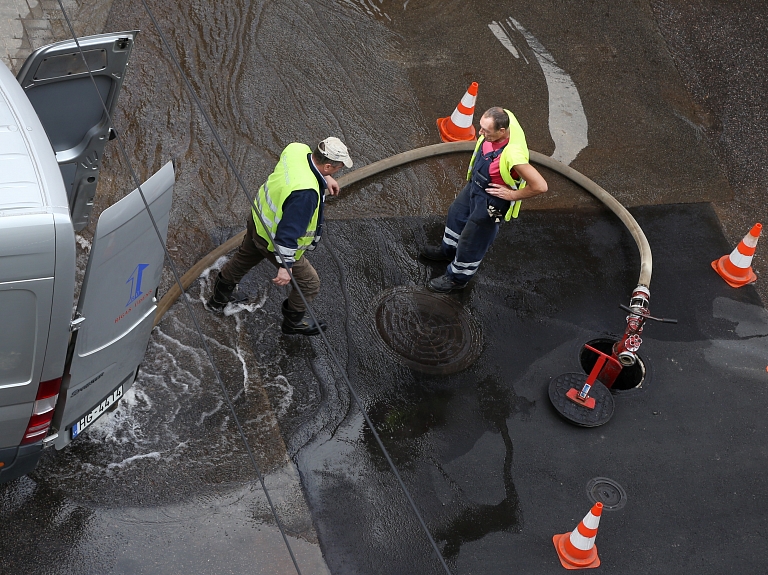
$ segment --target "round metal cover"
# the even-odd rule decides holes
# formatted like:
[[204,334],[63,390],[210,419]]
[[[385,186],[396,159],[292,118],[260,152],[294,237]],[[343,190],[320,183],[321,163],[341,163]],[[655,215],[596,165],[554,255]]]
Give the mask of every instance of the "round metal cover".
[[567,420],[576,425],[584,427],[594,427],[602,425],[608,422],[614,413],[614,400],[609,390],[600,381],[595,381],[588,395],[596,400],[594,409],[589,409],[573,402],[566,395],[571,388],[581,390],[588,376],[580,373],[566,373],[553,378],[549,385],[549,398],[556,410]]
[[590,480],[587,485],[587,494],[593,503],[602,502],[604,510],[617,510],[623,508],[627,501],[627,496],[625,490],[615,481],[611,479],[602,477],[598,477]]
[[377,331],[387,348],[400,363],[414,370],[430,374],[451,374],[465,369],[476,361],[482,350],[482,337],[480,328],[465,309],[454,299],[446,295],[434,294],[423,289],[400,286],[386,291],[379,296],[375,314]]

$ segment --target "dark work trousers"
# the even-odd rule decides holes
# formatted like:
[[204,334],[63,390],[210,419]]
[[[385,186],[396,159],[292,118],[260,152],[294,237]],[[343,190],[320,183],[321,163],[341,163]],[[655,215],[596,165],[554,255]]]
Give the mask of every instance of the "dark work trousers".
[[[245,237],[235,254],[223,267],[220,272],[224,281],[232,285],[238,284],[248,271],[264,259],[266,259],[278,269],[282,266],[273,252],[269,251],[267,242],[257,234],[252,214],[249,214]],[[320,291],[320,280],[316,271],[307,259],[305,254],[293,264],[291,270],[292,274],[308,302],[312,301]],[[288,300],[289,309],[302,312],[306,311],[306,307],[296,289],[292,287]]]
[[449,208],[442,244],[442,248],[445,254],[454,258],[446,271],[446,275],[453,281],[460,284],[465,284],[474,276],[484,256],[492,244],[499,230],[499,225],[488,214],[488,200],[489,194],[470,181],[462,190]]

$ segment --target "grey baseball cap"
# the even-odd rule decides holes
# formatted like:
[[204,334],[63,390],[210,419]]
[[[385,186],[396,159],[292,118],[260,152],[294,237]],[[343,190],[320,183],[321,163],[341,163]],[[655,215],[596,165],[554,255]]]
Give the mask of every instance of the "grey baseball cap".
[[343,163],[347,168],[351,168],[353,164],[346,146],[339,138],[333,137],[328,137],[319,143],[319,149],[325,156],[331,160]]

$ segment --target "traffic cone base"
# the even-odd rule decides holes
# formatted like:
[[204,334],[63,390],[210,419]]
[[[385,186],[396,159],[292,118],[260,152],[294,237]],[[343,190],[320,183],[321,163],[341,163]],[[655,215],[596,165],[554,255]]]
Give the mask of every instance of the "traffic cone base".
[[445,117],[437,119],[437,124],[441,137],[444,142],[471,141],[476,139],[476,131],[473,125],[468,128],[457,128],[452,122],[450,117]]
[[[712,267],[723,279],[726,283],[732,287],[737,288],[753,283],[758,279],[751,267],[745,270],[741,268],[735,268],[731,263],[729,255],[725,255],[711,263]],[[737,273],[732,273],[729,268],[733,269]]]
[[563,567],[571,570],[593,568],[601,565],[595,542],[603,506],[602,502],[597,502],[573,531],[565,534],[557,534],[553,536],[553,543]]
[[557,534],[553,536],[553,541],[561,563],[564,568],[571,570],[594,568],[598,567],[601,563],[597,551],[596,545],[586,552],[586,557],[582,558],[575,557],[568,552],[566,542],[570,539],[571,532],[561,534]]
[[476,131],[472,124],[474,111],[478,89],[478,84],[474,81],[468,89],[455,109],[451,116],[437,119],[437,125],[443,142],[471,141],[476,139]]

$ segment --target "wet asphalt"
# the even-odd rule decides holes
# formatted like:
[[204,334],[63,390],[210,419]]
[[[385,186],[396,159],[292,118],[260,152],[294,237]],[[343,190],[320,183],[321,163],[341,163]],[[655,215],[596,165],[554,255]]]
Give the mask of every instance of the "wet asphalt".
[[[345,269],[367,277],[369,289],[344,293],[344,308],[335,300],[320,309],[338,325],[362,326],[336,345],[350,379],[359,385],[363,399],[446,557],[459,573],[553,573],[561,570],[551,542],[552,534],[571,531],[592,505],[586,485],[596,478],[610,478],[626,490],[626,507],[604,513],[597,541],[605,570],[623,573],[720,573],[735,561],[744,572],[759,572],[763,557],[751,546],[765,527],[765,482],[762,469],[768,316],[753,288],[735,293],[710,272],[709,261],[728,244],[714,233],[720,224],[707,203],[633,208],[658,256],[654,278],[657,315],[679,319],[679,325],[647,324],[641,354],[646,372],[640,388],[616,392],[614,416],[606,426],[587,430],[563,422],[548,401],[549,380],[566,372],[584,373],[579,358],[581,346],[591,340],[616,337],[625,317],[619,307],[639,265],[631,237],[606,212],[586,209],[528,212],[525,221],[504,228],[479,278],[457,298],[482,327],[484,346],[475,365],[451,376],[430,376],[402,367],[382,348],[368,303],[396,283],[417,287],[442,269],[416,260],[414,245],[389,243],[371,255],[372,267],[340,254]],[[333,573],[437,573],[442,572],[354,408],[331,436],[302,447],[297,460],[328,565]],[[436,228],[421,220],[344,222],[347,233],[336,232],[332,249],[346,255],[363,227],[399,237],[431,238]],[[320,385],[340,387],[332,377],[318,377]],[[679,277],[685,277],[689,291],[680,289]],[[320,351],[307,370],[323,361]],[[582,262],[577,274],[573,272],[573,261]]]
[[[350,145],[357,167],[437,140],[434,118],[449,115],[470,82],[479,82],[478,110],[500,103],[514,110],[526,130],[530,148],[550,155],[555,150],[546,80],[532,48],[510,19],[532,34],[576,84],[587,121],[589,143],[571,164],[628,205],[648,237],[654,256],[651,313],[680,319],[678,325],[647,324],[640,353],[647,371],[641,388],[615,394],[616,413],[605,427],[584,430],[561,421],[546,397],[550,379],[566,372],[582,373],[579,350],[586,341],[618,336],[639,268],[637,250],[618,220],[577,187],[549,172],[550,193],[526,203],[520,220],[505,226],[471,287],[455,297],[482,334],[481,355],[470,368],[448,375],[426,374],[408,367],[386,346],[377,328],[376,306],[391,289],[416,290],[442,269],[417,259],[418,245],[439,239],[442,215],[461,184],[467,157],[444,157],[399,169],[349,188],[330,204],[324,244],[310,256],[325,283],[317,304],[342,368],[359,393],[453,573],[561,573],[551,537],[574,529],[592,503],[586,487],[594,478],[609,478],[626,491],[625,506],[603,514],[597,543],[604,570],[617,573],[761,573],[768,506],[764,441],[768,352],[765,282],[734,291],[715,275],[708,263],[729,251],[767,209],[763,119],[766,115],[765,4],[673,1],[511,4],[406,0],[250,3],[152,5],[250,187],[257,188],[286,143],[339,135]],[[118,408],[67,450],[47,455],[31,476],[0,487],[0,573],[295,573],[248,457],[183,307],[177,305],[153,335],[138,383]],[[242,282],[251,307],[231,317],[212,317],[201,306],[211,284],[207,275],[189,292],[233,402],[304,573],[441,573],[441,568],[322,343],[279,334],[281,292],[267,283],[273,272],[262,265]],[[178,180],[169,247],[182,270],[242,228],[246,205],[137,1],[113,5],[106,29],[141,29],[116,120],[142,178],[175,156]],[[134,187],[113,146],[106,158],[98,211]],[[490,23],[500,23],[519,54],[517,58],[490,32]],[[753,266],[766,274],[760,244]]]

